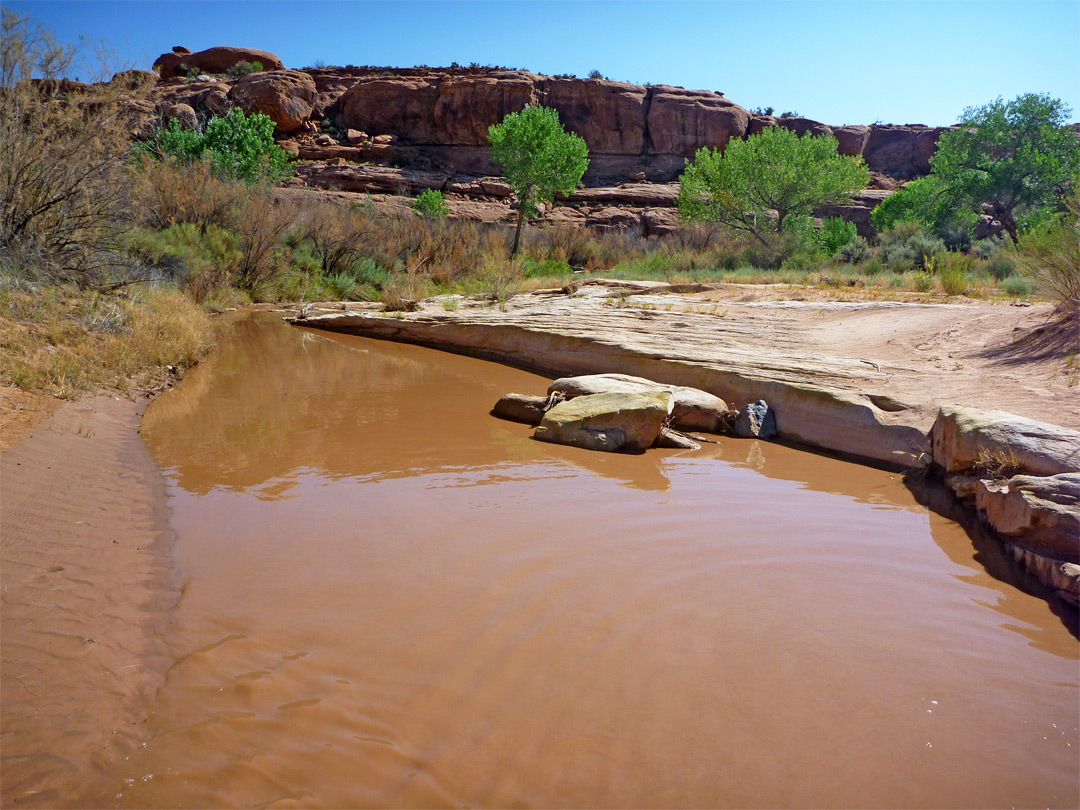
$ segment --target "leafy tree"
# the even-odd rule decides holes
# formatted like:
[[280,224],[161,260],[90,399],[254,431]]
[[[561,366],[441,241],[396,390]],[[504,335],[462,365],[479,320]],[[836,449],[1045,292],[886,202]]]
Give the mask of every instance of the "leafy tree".
[[956,200],[974,211],[987,204],[1015,244],[1018,239],[1018,221],[1040,208],[1050,206],[1060,208],[1072,178],[1080,173],[1080,140],[1068,125],[1069,108],[1061,101],[1044,94],[1024,94],[1009,102],[998,99],[984,106],[964,109],[958,127],[941,134],[936,151],[930,160],[933,174]]
[[210,158],[217,173],[223,176],[253,182],[264,180],[274,183],[280,182],[293,174],[288,154],[273,141],[274,122],[267,116],[259,113],[247,116],[237,107],[224,116],[215,116],[208,121],[203,132],[183,128],[176,119],[170,120],[167,126],[156,131],[151,139],[138,146],[137,150],[160,159],[172,158],[184,163],[191,163],[205,156]]
[[877,231],[886,231],[901,222],[919,223],[927,230],[941,235],[952,230],[969,231],[975,224],[976,216],[973,210],[961,203],[956,193],[939,176],[932,174],[908,183],[905,187],[887,197],[875,207],[871,215],[871,220]]
[[809,216],[814,208],[827,203],[842,204],[869,181],[869,173],[860,158],[839,156],[837,140],[831,136],[806,136],[800,139],[793,131],[780,127],[771,127],[745,140],[731,140],[723,153],[703,146],[682,175],[678,206],[683,220],[720,223],[734,229],[748,232],[768,246],[767,235],[783,233],[788,218]]
[[512,256],[517,254],[525,220],[536,215],[538,203],[553,201],[556,192],[568,192],[578,187],[589,162],[587,146],[582,138],[563,129],[555,109],[530,105],[518,113],[509,113],[500,124],[489,127],[489,136],[492,146],[492,159],[501,165],[508,183],[515,190],[518,219],[512,251]]

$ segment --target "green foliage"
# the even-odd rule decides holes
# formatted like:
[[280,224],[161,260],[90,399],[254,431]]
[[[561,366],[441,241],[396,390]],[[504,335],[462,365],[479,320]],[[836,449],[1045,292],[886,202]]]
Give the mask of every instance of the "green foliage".
[[688,222],[713,222],[750,233],[764,243],[769,232],[782,233],[789,217],[809,216],[814,208],[826,203],[844,203],[869,181],[869,172],[860,159],[838,155],[836,138],[829,136],[799,138],[793,131],[780,127],[770,127],[744,141],[732,139],[723,153],[706,147],[699,150],[682,175],[678,205],[681,217]]
[[221,176],[244,180],[248,182],[265,181],[278,184],[293,173],[288,154],[273,142],[274,122],[263,113],[247,116],[237,107],[224,116],[215,116],[207,122],[204,132],[184,129],[176,119],[170,120],[167,126],[158,129],[150,139],[136,146],[136,151],[161,159],[174,158],[187,165],[207,155],[212,161],[215,172]]
[[927,230],[940,235],[947,230],[971,231],[977,219],[974,210],[962,206],[956,194],[940,177],[930,175],[910,182],[903,188],[886,198],[875,207],[871,215],[871,222],[878,231],[885,231],[902,222],[917,223]]
[[569,192],[578,187],[588,166],[588,150],[584,140],[575,134],[566,132],[560,123],[557,111],[551,108],[530,106],[517,113],[508,114],[500,124],[489,127],[489,136],[492,146],[492,157],[502,168],[507,181],[517,194],[518,225],[513,250],[515,255],[520,245],[520,234],[525,219],[536,215],[538,203],[553,201],[556,192]]
[[824,219],[819,234],[819,239],[824,255],[832,256],[837,254],[857,238],[857,230],[856,225],[841,218],[837,217]]
[[257,61],[240,61],[227,70],[228,77],[234,79],[238,79],[254,73],[263,71],[263,65]]
[[[842,261],[851,264],[859,264],[870,259],[872,252],[868,241],[863,237],[856,235],[852,240],[842,247],[840,249],[837,254]],[[878,263],[876,272],[880,272],[880,261]]]
[[1001,290],[1011,297],[1018,298],[1025,297],[1035,292],[1036,284],[1034,280],[1030,278],[1022,276],[1013,276],[1004,280],[1000,286]]
[[1000,98],[984,106],[965,109],[957,127],[941,134],[931,161],[933,174],[955,199],[972,211],[987,204],[1015,243],[1022,218],[1041,208],[1059,207],[1073,177],[1080,173],[1080,143],[1069,125],[1069,109],[1062,101],[1043,94],[1030,93],[1006,103]]
[[448,215],[449,211],[441,191],[434,189],[428,189],[421,193],[414,201],[412,205],[413,209],[417,214],[426,218],[443,219]]
[[999,282],[1003,281],[1011,276],[1015,274],[1015,263],[1004,257],[999,257],[988,260],[987,271],[994,280]]
[[927,263],[930,270],[937,273],[944,292],[949,295],[960,295],[967,291],[969,284],[969,274],[973,267],[974,258],[969,255],[951,251],[940,254]]
[[901,272],[914,268],[919,269],[926,267],[927,261],[937,254],[945,251],[945,245],[939,238],[926,234],[919,223],[911,222],[900,222],[891,229],[882,233],[880,237],[882,258],[891,270]]
[[1058,299],[1063,310],[1074,315],[1080,312],[1080,189],[1076,189],[1067,201],[1068,210],[1051,224],[1028,232],[1021,237],[1017,249],[1016,259],[1020,272]]

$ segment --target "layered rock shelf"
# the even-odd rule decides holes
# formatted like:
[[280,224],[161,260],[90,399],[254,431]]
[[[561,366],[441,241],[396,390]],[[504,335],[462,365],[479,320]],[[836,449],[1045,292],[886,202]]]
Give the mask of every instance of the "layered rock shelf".
[[[532,103],[556,108],[564,125],[587,141],[591,158],[585,186],[544,217],[554,223],[635,230],[646,236],[665,235],[679,226],[674,211],[678,175],[700,147],[723,148],[733,138],[746,138],[774,125],[801,133],[835,135],[842,155],[860,155],[874,174],[873,186],[850,204],[816,212],[817,216],[840,216],[856,223],[861,233],[871,236],[870,211],[901,182],[927,174],[941,128],[918,125],[831,126],[808,118],[759,116],[717,92],[664,85],[641,86],[617,81],[542,76],[525,71],[494,68],[410,68],[348,67],[288,70],[274,54],[247,48],[217,47],[194,53],[178,46],[155,62],[156,74],[143,72],[137,77],[144,92],[130,104],[143,132],[168,117],[190,123],[234,107],[271,117],[284,147],[300,160],[297,184],[319,189],[355,193],[413,195],[433,187],[470,206],[451,206],[451,215],[493,221],[510,217],[509,190],[496,188],[499,167],[491,161],[487,127]],[[226,72],[242,61],[262,64],[264,71],[232,79]]]

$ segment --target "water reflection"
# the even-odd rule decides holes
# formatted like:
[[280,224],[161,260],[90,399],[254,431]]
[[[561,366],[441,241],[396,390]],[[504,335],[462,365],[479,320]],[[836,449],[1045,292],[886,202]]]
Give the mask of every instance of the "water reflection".
[[143,433],[172,476],[171,505],[185,595],[170,620],[177,660],[149,715],[149,741],[116,781],[121,806],[948,806],[1069,805],[1075,796],[1075,644],[1039,601],[1015,591],[1003,622],[1001,587],[963,556],[964,530],[920,509],[896,476],[766,443],[727,441],[695,453],[656,450],[641,456],[606,455],[530,441],[530,428],[490,418],[487,410],[505,390],[540,393],[548,381],[513,369],[409,346],[313,335],[268,322],[239,324],[241,338],[152,408]]

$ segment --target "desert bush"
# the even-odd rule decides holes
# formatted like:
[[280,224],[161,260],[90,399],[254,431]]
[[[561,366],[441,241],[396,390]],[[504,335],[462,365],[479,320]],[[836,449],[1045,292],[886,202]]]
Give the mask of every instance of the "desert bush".
[[1008,295],[1012,297],[1024,297],[1035,292],[1036,284],[1034,280],[1030,278],[1022,276],[1012,276],[1005,279],[1000,285],[1000,289]]
[[1058,300],[1061,308],[1067,312],[1075,314],[1080,313],[1080,187],[1067,200],[1067,211],[1052,224],[1026,233],[1020,239],[1016,256],[1017,266],[1024,275],[1036,281],[1038,285]]
[[840,248],[837,254],[842,261],[851,264],[860,264],[870,259],[872,252],[868,241],[863,237],[856,235],[846,244]]
[[181,223],[156,231],[139,231],[129,234],[125,243],[125,250],[133,259],[151,268],[161,269],[163,275],[185,285],[196,302],[202,302],[230,284],[242,257],[239,234],[214,224],[197,225],[192,223]]
[[0,93],[0,220],[0,272],[21,277],[74,282],[84,286],[101,282],[119,269],[115,263],[119,221],[126,210],[128,187],[124,170],[127,149],[120,100],[108,89],[70,101],[51,97],[43,86],[24,83]]
[[924,270],[918,270],[913,274],[912,281],[913,289],[918,292],[928,292],[934,288],[934,277],[931,273]]
[[373,218],[355,206],[343,206],[320,202],[307,205],[298,213],[299,223],[297,231],[303,238],[309,241],[319,262],[319,270],[326,277],[351,271],[360,256],[360,246],[375,229]]
[[986,265],[986,269],[988,273],[995,281],[1000,282],[1015,274],[1016,264],[1011,260],[1002,256],[998,256],[987,261]]
[[293,221],[291,212],[283,206],[275,204],[271,190],[267,188],[254,190],[238,222],[241,256],[236,268],[235,283],[240,289],[250,292],[266,293],[265,288],[279,275],[283,268],[276,255],[280,242]]
[[881,256],[885,263],[895,271],[925,268],[928,259],[945,250],[944,243],[939,238],[927,235],[919,223],[902,221],[880,234]]
[[263,71],[263,65],[257,61],[250,61],[242,60],[234,65],[226,71],[226,75],[232,79],[238,79],[251,74]]
[[426,218],[437,219],[443,219],[448,215],[449,211],[445,202],[441,191],[434,189],[428,189],[421,193],[414,201],[412,205],[414,211],[419,215]]
[[937,274],[945,293],[949,295],[960,295],[967,291],[970,281],[969,276],[974,264],[974,257],[961,253],[949,251],[937,255],[928,262],[928,269]]
[[160,229],[176,224],[193,223],[205,226],[212,224],[227,228],[234,227],[246,202],[247,188],[242,182],[220,176],[214,171],[212,162],[205,157],[186,164],[172,158],[160,161],[142,159],[132,175],[134,214],[143,224]]

